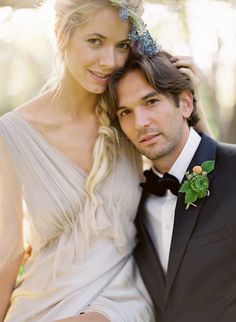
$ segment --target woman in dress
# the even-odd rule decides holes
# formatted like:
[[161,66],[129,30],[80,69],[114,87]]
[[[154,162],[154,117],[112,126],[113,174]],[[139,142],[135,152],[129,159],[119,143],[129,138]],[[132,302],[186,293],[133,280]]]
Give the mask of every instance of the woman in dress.
[[[115,130],[110,126],[106,111],[107,107],[99,97],[106,89],[109,75],[116,69],[124,65],[130,50],[129,31],[141,17],[142,3],[138,0],[55,0],[57,46],[64,65],[64,70],[58,83],[43,94],[1,117],[0,122],[0,271],[0,321],[11,322],[87,321],[108,322],[154,322],[152,307],[144,288],[139,288],[133,281],[133,263],[131,254],[135,243],[135,230],[133,222],[136,212],[140,195],[139,185],[141,173],[141,165],[139,156],[125,140],[119,147]],[[28,225],[29,237],[28,241],[34,251],[26,262],[23,274],[16,280],[22,258],[23,248],[23,218]],[[181,64],[189,67],[189,60]]]

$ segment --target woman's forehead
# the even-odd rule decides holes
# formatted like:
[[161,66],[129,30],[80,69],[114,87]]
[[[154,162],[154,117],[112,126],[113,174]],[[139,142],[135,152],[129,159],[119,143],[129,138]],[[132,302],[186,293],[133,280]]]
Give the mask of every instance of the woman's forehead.
[[81,32],[93,34],[94,33],[100,34],[107,38],[116,36],[117,39],[123,40],[128,38],[129,31],[130,29],[130,25],[128,20],[122,21],[120,17],[117,9],[109,5],[104,8],[93,14],[87,23],[78,28]]

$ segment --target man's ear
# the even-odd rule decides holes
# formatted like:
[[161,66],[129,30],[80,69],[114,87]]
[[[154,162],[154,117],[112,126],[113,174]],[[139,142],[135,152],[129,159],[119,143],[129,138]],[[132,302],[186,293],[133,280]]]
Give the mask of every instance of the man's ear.
[[193,97],[192,93],[188,90],[184,90],[179,96],[179,107],[181,110],[182,114],[185,119],[188,119],[190,116],[192,112],[194,107],[193,106]]

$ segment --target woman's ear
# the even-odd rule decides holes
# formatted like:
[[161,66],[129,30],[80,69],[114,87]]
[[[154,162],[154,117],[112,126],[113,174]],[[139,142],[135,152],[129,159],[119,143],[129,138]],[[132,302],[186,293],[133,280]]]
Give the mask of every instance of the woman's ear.
[[192,93],[188,90],[184,90],[179,96],[179,108],[181,109],[182,115],[185,119],[188,119],[193,111],[193,97]]

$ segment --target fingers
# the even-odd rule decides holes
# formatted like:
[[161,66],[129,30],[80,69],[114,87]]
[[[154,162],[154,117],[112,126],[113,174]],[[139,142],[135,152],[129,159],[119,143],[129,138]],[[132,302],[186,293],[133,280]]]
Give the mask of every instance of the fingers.
[[186,67],[191,69],[197,77],[202,78],[202,73],[198,66],[197,66],[191,56],[175,56],[172,61],[174,65],[178,68],[182,67]]
[[185,56],[177,55],[172,58],[171,61],[181,72],[189,77],[193,83],[194,87],[197,87],[202,79],[203,79],[203,75],[201,71],[197,65],[196,65],[191,56]]
[[194,72],[189,68],[184,67],[180,67],[179,70],[180,72],[184,74],[190,79],[191,79],[192,82],[194,87],[197,87],[199,85],[200,81],[200,79],[199,78],[195,76]]
[[185,67],[189,67],[196,66],[191,56],[181,56],[177,55],[172,58],[172,62],[178,67],[182,67],[181,66]]

